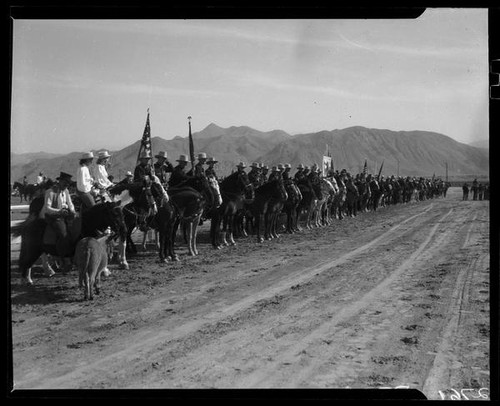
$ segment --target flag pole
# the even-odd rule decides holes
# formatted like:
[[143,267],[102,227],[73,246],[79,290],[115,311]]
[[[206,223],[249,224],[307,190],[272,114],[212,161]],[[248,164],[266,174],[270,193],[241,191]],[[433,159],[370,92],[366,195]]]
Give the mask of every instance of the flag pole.
[[191,121],[192,117],[190,116],[188,116],[189,132],[189,150],[190,154],[191,166],[194,172],[194,146],[191,128]]

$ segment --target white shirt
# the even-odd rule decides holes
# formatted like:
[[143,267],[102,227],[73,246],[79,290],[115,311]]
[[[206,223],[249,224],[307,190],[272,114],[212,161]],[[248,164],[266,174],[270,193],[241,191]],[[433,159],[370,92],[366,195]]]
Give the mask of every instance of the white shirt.
[[97,167],[97,173],[96,180],[100,187],[107,188],[113,184],[108,178],[108,174],[104,164],[98,164]]
[[91,191],[94,181],[91,176],[90,173],[89,169],[86,165],[82,165],[78,168],[76,177],[77,185],[77,190],[84,193],[88,193]]
[[63,209],[67,209],[74,213],[75,209],[70,196],[69,189],[61,190],[57,187],[48,189],[45,193],[44,198],[44,205],[41,211],[40,210],[39,218],[44,218],[46,213],[55,214],[59,213]]

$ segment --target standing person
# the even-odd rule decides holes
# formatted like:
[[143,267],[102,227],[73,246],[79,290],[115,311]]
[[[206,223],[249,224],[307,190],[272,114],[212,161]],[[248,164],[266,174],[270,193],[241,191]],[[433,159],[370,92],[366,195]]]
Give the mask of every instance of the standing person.
[[67,273],[71,269],[72,239],[75,236],[71,236],[68,231],[68,220],[73,219],[75,215],[75,208],[71,200],[68,188],[72,181],[72,175],[61,172],[55,184],[45,192],[44,199],[44,204],[38,218],[46,219],[47,226],[52,228],[56,236],[56,247],[57,253],[63,261],[63,273]]
[[214,165],[219,162],[212,157],[208,157],[206,163],[208,166],[206,170],[205,168],[205,176],[210,177],[208,176],[212,176],[216,178],[214,179],[218,179],[215,171],[214,166]]
[[139,157],[139,163],[136,167],[134,171],[134,182],[144,182],[145,176],[149,176],[153,180],[153,169],[151,163],[151,157],[150,153],[146,151],[142,151]]
[[187,164],[191,162],[188,159],[187,155],[181,154],[177,160],[178,164],[174,169],[168,183],[170,187],[175,187],[189,178],[185,171]]
[[476,177],[472,183],[473,200],[477,200],[478,196],[478,182]]
[[478,183],[478,200],[482,201],[483,199],[484,187],[482,183]]
[[80,158],[79,167],[77,171],[76,179],[77,185],[77,194],[80,199],[82,203],[82,210],[88,209],[95,205],[95,201],[93,195],[93,190],[94,180],[91,176],[89,166],[93,162],[94,156],[92,152],[88,152],[83,154]]
[[167,155],[167,151],[159,151],[155,157],[158,161],[153,164],[155,175],[159,178],[161,185],[166,185],[168,181],[168,173],[172,173],[174,169],[173,165],[168,161]]
[[106,189],[113,186],[113,182],[109,178],[107,170],[107,166],[109,165],[109,159],[111,155],[105,150],[98,153],[97,164],[96,184],[100,192],[101,198],[105,201],[111,201],[107,192]]

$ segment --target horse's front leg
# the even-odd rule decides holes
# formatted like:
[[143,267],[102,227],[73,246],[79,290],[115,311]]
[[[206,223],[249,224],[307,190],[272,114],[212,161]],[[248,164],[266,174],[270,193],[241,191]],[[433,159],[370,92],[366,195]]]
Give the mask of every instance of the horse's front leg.
[[236,244],[234,240],[234,233],[235,225],[237,217],[236,215],[233,215],[229,217],[228,224],[228,234],[229,244],[234,246]]

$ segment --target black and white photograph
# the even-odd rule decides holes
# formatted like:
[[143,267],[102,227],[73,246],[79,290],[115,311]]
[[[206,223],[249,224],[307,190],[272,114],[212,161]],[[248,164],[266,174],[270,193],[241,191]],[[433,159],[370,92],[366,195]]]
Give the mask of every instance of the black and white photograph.
[[488,8],[424,8],[415,15],[337,18],[313,16],[245,18],[190,13],[144,18],[83,15],[79,18],[22,16],[12,18],[10,113],[10,255],[7,275],[11,362],[10,393],[100,390],[165,390],[174,395],[179,390],[257,390],[259,398],[274,390],[312,390],[316,395],[365,393],[433,400],[491,400],[490,275],[490,77]]

